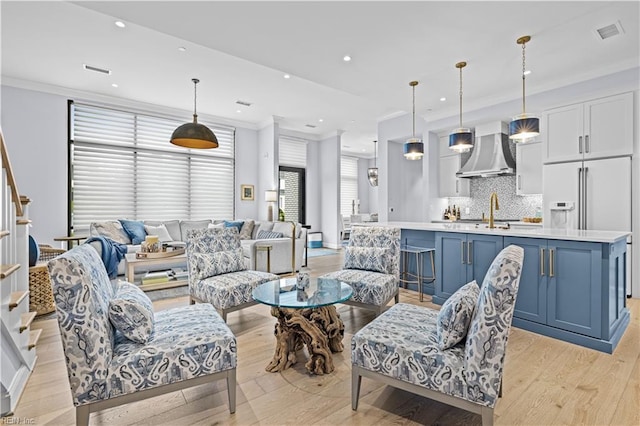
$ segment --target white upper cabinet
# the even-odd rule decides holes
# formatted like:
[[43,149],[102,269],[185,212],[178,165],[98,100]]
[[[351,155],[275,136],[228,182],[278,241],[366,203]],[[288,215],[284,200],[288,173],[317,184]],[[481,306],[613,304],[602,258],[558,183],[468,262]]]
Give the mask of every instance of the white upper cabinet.
[[543,145],[540,141],[535,143],[516,144],[516,191],[517,195],[521,195],[542,194],[543,190],[543,170],[542,157]]
[[439,136],[439,153],[440,157],[439,172],[439,196],[443,198],[446,197],[468,197],[470,194],[470,183],[468,179],[457,178],[456,173],[461,169],[461,155],[449,148],[449,134]]
[[612,157],[628,155],[633,154],[633,92],[611,96],[583,103],[566,106],[545,111],[543,115],[543,126],[545,134],[543,151],[544,163],[548,163]]

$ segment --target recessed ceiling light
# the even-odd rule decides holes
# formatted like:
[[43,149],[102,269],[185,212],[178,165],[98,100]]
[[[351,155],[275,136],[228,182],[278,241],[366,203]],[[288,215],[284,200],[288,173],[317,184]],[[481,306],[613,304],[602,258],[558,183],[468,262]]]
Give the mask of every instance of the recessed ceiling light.
[[112,83],[111,86],[115,88],[118,88],[118,84],[114,83]]
[[525,70],[523,74],[526,75],[527,75],[531,74],[531,70]]
[[290,79],[291,76],[288,74],[284,74],[283,78],[284,77],[286,79]]
[[236,110],[237,113],[241,113],[242,111],[238,109],[239,110]]
[[446,101],[446,97],[441,97],[440,100],[441,101],[443,102]]
[[366,150],[364,149],[362,149],[362,152],[366,152]]
[[126,26],[124,22],[120,21],[115,21],[115,25],[120,28],[125,28]]
[[347,62],[351,61],[352,59],[353,58],[349,55],[345,55],[343,58],[344,61]]
[[178,50],[181,52],[185,52],[187,50],[186,47],[182,46],[178,47]]
[[324,121],[324,120],[322,118],[317,121],[322,122]]
[[355,120],[351,120],[351,123],[355,123],[356,121]]

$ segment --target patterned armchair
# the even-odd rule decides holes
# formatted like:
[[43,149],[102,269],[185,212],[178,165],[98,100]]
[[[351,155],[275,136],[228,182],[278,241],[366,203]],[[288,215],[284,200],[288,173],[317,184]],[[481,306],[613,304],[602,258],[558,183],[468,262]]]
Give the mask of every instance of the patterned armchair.
[[48,262],[53,287],[59,326],[63,344],[73,402],[76,407],[76,425],[89,425],[89,413],[224,378],[227,382],[230,412],[235,413],[236,383],[236,338],[211,305],[203,305],[183,307],[153,313],[150,300],[138,288],[127,282],[117,287],[130,287],[148,301],[151,318],[133,317],[133,326],[145,319],[153,323],[152,328],[147,321],[145,344],[132,340],[124,336],[125,331],[114,329],[113,304],[118,294],[109,279],[101,258],[91,245],[80,245]]
[[[458,301],[471,297],[478,304],[471,307],[472,315],[459,315],[459,319],[470,319],[466,338],[458,326],[450,329],[460,342],[444,350],[442,336],[446,329],[441,328],[450,320],[442,312],[447,310],[447,303],[455,297],[455,293],[443,305],[440,312],[432,309],[405,304],[397,304],[367,325],[352,337],[352,409],[357,410],[361,377],[367,377],[410,392],[473,412],[481,414],[483,425],[493,425],[493,411],[498,398],[501,394],[504,357],[520,278],[523,256],[522,248],[511,245],[500,252],[488,270],[481,288],[477,287],[475,281],[464,286],[471,290]],[[452,313],[459,314],[461,310],[453,306]]]
[[229,228],[213,228],[192,230],[187,232],[187,259],[189,275],[190,302],[210,303],[222,316],[225,322],[228,313],[256,304],[252,297],[252,290],[260,284],[280,278],[276,275],[262,271],[247,270],[244,259],[238,231],[234,226]]
[[398,304],[399,298],[399,269],[400,247],[400,228],[359,226],[351,228],[349,243],[345,249],[344,262],[344,269],[327,274],[322,277],[344,281],[353,287],[353,298],[343,303],[376,311],[376,315],[381,313],[393,297]]

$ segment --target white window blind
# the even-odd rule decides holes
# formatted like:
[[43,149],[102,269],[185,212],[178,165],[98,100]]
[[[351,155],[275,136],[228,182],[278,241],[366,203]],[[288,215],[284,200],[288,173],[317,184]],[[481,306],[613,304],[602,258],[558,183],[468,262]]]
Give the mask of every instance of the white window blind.
[[279,137],[279,165],[302,168],[306,168],[307,162],[306,154],[307,152],[307,146],[306,142],[287,138],[285,137]]
[[344,156],[341,156],[341,213],[344,217],[346,215],[348,216],[352,214],[353,201],[358,202],[358,162],[357,158]]
[[234,218],[234,151],[235,129],[204,122],[216,135],[220,146],[212,150],[192,150],[170,144],[170,137],[174,129],[184,123],[181,119],[160,117],[90,105],[75,103],[70,108],[71,135],[72,226],[75,232],[87,232],[91,222],[118,218],[167,220],[174,219]]

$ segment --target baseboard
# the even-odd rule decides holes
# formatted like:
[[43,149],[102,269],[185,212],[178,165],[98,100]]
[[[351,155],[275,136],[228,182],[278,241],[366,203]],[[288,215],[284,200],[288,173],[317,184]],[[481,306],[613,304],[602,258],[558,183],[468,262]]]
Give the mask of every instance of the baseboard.
[[324,248],[334,249],[337,250],[342,248],[342,245],[340,244],[328,243],[324,243],[323,245],[323,249]]

